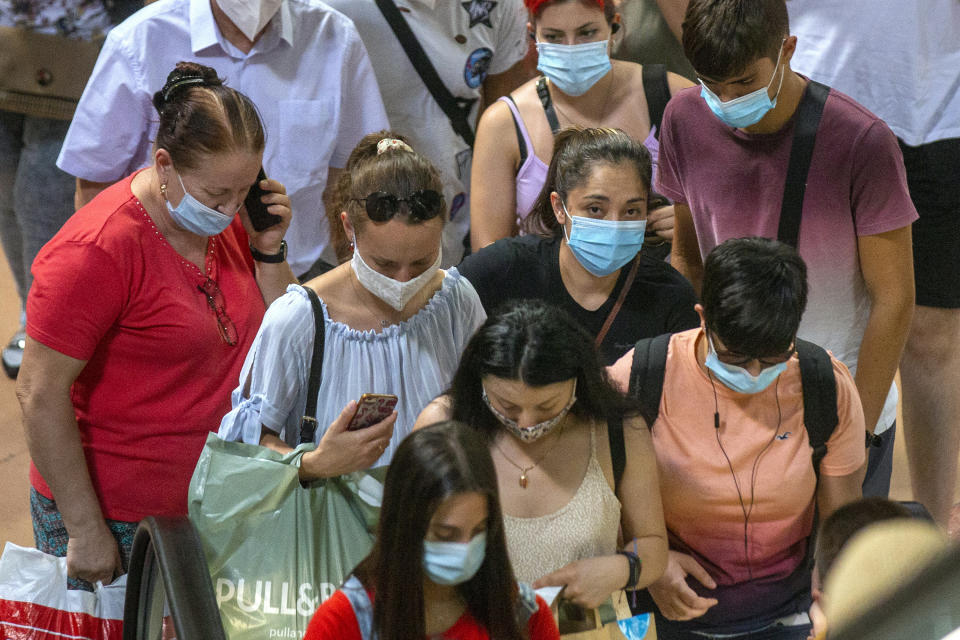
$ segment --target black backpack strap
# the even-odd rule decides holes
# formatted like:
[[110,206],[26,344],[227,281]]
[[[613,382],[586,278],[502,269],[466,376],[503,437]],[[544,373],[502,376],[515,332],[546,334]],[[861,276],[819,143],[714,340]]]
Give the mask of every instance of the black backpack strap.
[[667,104],[671,97],[666,68],[664,64],[643,64],[642,77],[644,91],[648,106],[648,112],[651,125],[656,127],[655,138],[659,140],[663,116]]
[[444,112],[455,132],[472,148],[474,143],[474,132],[468,118],[470,110],[475,100],[456,98],[445,85],[404,18],[392,0],[376,0],[377,5],[403,48],[407,56],[434,99]]
[[626,456],[623,432],[623,421],[622,416],[610,416],[607,421],[608,440],[610,449],[612,466],[615,482],[614,487],[615,491],[619,486],[625,467]]
[[[512,109],[510,109],[511,116],[515,128],[520,156],[519,166],[523,165],[527,158],[528,153],[525,141],[516,115]],[[509,101],[516,108],[516,103],[509,95],[504,98]]]
[[819,481],[820,463],[827,451],[827,443],[839,421],[837,409],[837,396],[836,381],[830,356],[821,346],[797,338],[796,345],[799,358],[804,407],[804,422],[812,450],[812,461],[816,475]]
[[311,361],[305,411],[300,422],[299,444],[312,443],[317,429],[317,403],[322,374],[322,369],[325,339],[325,320],[321,303],[316,293],[309,287],[303,286],[310,300],[313,313],[315,328],[315,335],[313,351]]
[[799,230],[806,185],[815,143],[816,134],[830,87],[811,80],[799,103],[796,114],[796,121],[783,195],[777,239],[794,247],[798,247]]
[[664,381],[668,347],[672,334],[668,333],[652,338],[640,339],[634,346],[634,353],[630,376],[628,395],[639,402],[641,414],[651,429],[658,416]]
[[538,80],[536,86],[537,92],[550,127],[553,134],[559,132],[561,127],[556,113],[552,104],[552,100],[547,86],[545,77],[541,76]]

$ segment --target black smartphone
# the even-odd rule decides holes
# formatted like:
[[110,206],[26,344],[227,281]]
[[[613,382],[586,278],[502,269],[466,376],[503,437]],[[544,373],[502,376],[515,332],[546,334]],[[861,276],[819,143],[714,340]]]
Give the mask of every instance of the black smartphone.
[[258,231],[262,231],[280,222],[282,217],[269,213],[267,209],[268,206],[262,202],[260,197],[270,192],[263,190],[260,186],[260,182],[267,178],[263,168],[261,166],[256,182],[252,185],[244,202],[244,204],[254,230]]

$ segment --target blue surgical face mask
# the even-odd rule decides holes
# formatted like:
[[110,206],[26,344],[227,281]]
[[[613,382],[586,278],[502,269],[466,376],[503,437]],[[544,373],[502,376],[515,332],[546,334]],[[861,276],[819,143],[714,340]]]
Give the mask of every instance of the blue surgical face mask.
[[203,204],[187,192],[181,177],[178,172],[177,176],[184,193],[180,203],[175,208],[166,200],[167,209],[176,225],[185,230],[201,236],[214,236],[224,231],[230,224],[236,214],[224,214]]
[[776,106],[785,73],[785,68],[781,76],[776,94],[772,100],[767,93],[780,68],[780,60],[782,56],[783,46],[781,46],[774,72],[767,86],[740,97],[724,102],[700,80],[702,97],[716,117],[729,126],[737,128],[747,127],[756,124],[772,109]]
[[538,58],[538,69],[560,90],[567,95],[579,96],[585,93],[610,71],[611,63],[608,52],[608,40],[572,45],[537,42]]
[[706,366],[720,382],[729,388],[739,393],[750,394],[758,393],[764,390],[786,369],[787,363],[783,362],[763,369],[756,377],[742,367],[725,363],[719,360],[710,336],[707,332],[708,350],[705,362]]
[[563,228],[568,245],[579,263],[590,273],[597,276],[606,276],[621,268],[637,255],[643,245],[646,220],[631,221],[627,220],[616,221],[590,218],[581,216],[571,216],[562,202],[564,212],[571,221],[571,229],[568,237],[565,224]]
[[444,585],[457,585],[472,579],[484,561],[486,546],[486,532],[475,535],[468,543],[430,541],[424,540],[423,567],[430,580],[437,584]]

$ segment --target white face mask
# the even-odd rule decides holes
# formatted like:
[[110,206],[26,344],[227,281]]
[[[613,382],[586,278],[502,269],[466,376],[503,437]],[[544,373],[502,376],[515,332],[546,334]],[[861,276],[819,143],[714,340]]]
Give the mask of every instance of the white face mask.
[[237,28],[252,42],[257,35],[267,24],[281,6],[282,0],[215,0],[220,8]]
[[351,266],[361,285],[376,296],[398,311],[402,311],[410,300],[429,283],[439,269],[441,262],[442,251],[438,248],[437,258],[434,263],[421,274],[411,280],[404,282],[397,281],[375,270],[365,263],[360,254],[359,249],[354,238],[354,250]]

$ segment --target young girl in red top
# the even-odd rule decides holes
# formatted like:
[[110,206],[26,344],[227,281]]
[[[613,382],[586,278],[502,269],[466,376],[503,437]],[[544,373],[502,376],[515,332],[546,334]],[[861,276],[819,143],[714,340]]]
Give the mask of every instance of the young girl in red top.
[[443,422],[414,432],[400,444],[386,476],[377,539],[371,552],[339,590],[320,606],[310,623],[304,640],[389,640],[435,638],[466,640],[559,640],[559,634],[548,606],[526,585],[517,585],[508,559],[495,471],[487,446],[478,434],[456,422]]

